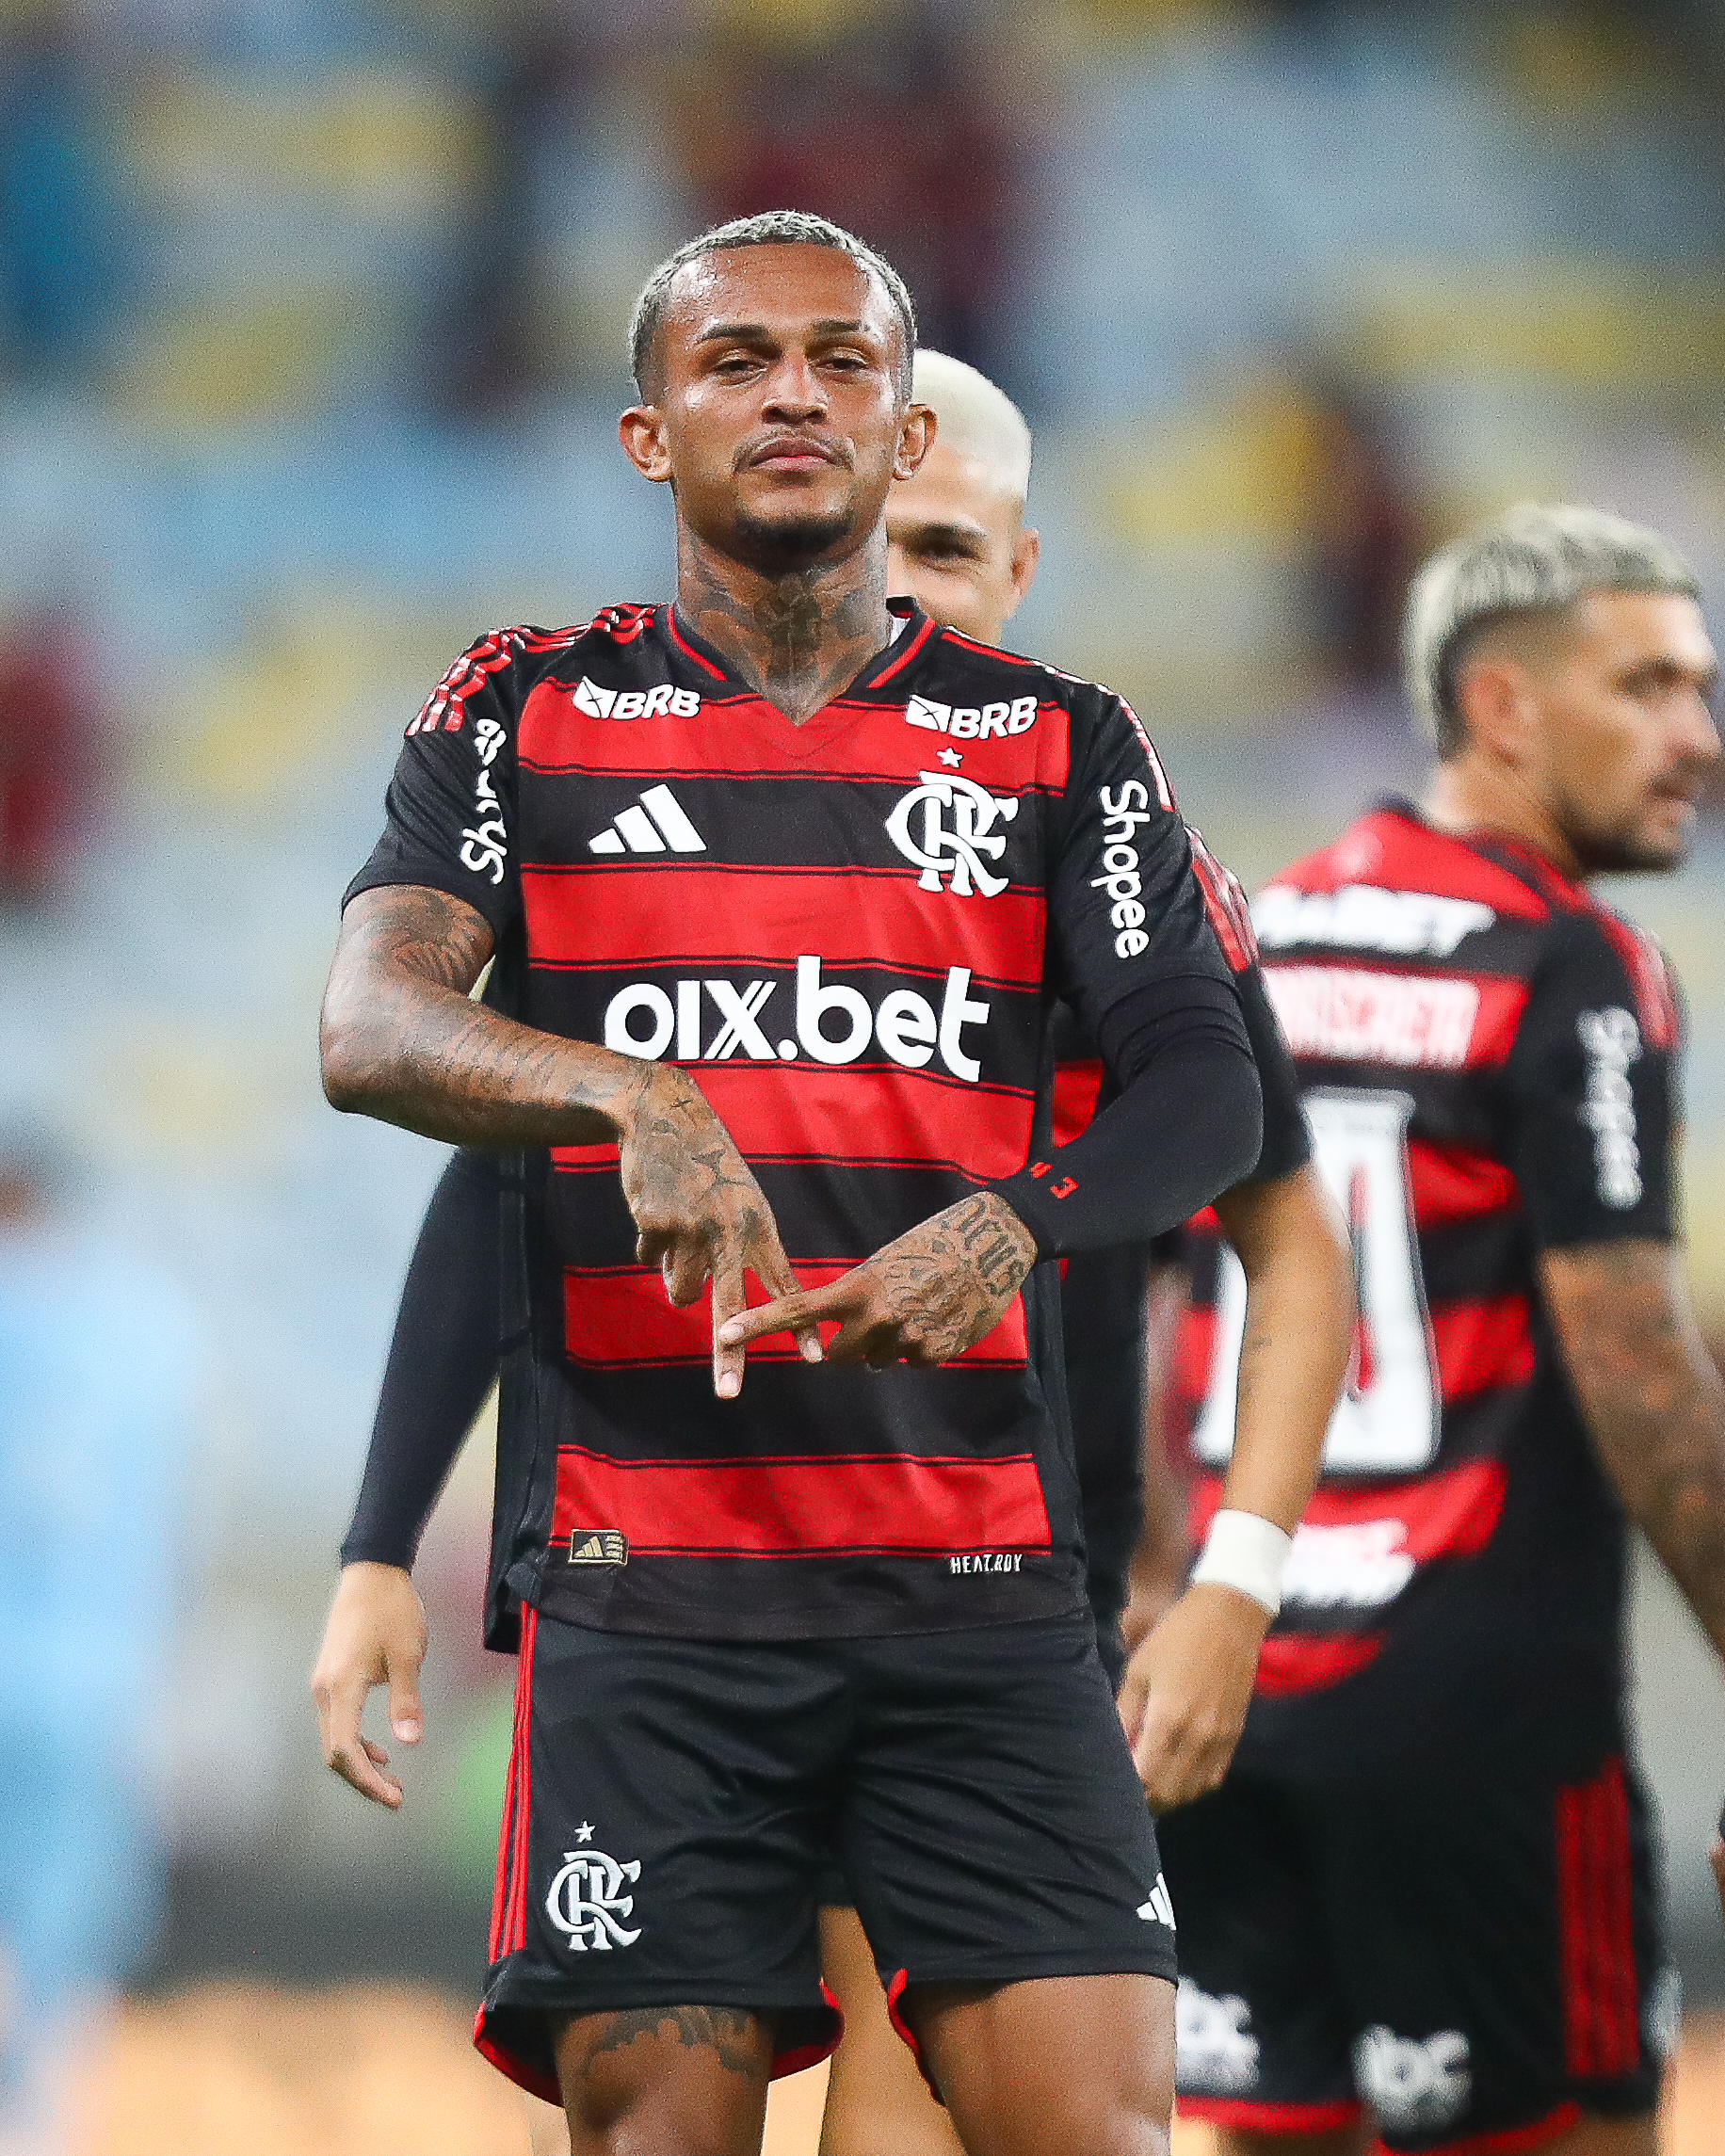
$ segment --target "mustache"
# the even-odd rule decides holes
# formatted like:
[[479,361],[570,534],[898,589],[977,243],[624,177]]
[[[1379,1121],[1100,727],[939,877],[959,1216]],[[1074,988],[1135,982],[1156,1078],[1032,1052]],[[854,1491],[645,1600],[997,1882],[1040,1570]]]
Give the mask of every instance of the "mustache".
[[812,429],[777,427],[753,436],[741,444],[734,459],[734,470],[739,471],[767,455],[785,450],[814,450],[840,468],[851,470],[855,462],[847,443],[836,437]]

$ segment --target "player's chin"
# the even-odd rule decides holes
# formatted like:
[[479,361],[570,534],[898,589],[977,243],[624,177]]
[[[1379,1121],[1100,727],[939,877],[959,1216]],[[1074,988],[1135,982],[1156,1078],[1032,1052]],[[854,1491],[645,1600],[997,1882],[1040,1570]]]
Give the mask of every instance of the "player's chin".
[[817,491],[791,487],[771,489],[740,503],[734,522],[735,536],[750,555],[774,567],[816,559],[854,536],[858,511],[847,491],[827,486]]

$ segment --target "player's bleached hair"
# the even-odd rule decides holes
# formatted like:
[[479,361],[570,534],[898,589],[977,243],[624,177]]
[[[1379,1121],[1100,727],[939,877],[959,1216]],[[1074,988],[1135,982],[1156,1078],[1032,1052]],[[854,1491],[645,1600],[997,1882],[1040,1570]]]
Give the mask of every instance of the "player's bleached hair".
[[1695,571],[1677,547],[1658,533],[1599,508],[1569,505],[1521,504],[1431,556],[1413,577],[1404,612],[1402,648],[1405,685],[1414,719],[1443,759],[1457,754],[1466,739],[1455,691],[1461,664],[1479,634],[1503,624],[1562,614],[1588,593],[1612,591],[1700,596]]
[[645,396],[668,287],[685,265],[716,251],[759,245],[814,245],[845,252],[883,284],[897,319],[901,345],[899,385],[901,394],[910,397],[911,357],[916,347],[917,329],[912,300],[901,276],[878,251],[840,226],[812,213],[785,210],[761,213],[713,228],[681,246],[650,274],[632,309],[629,331],[631,368],[638,391]]
[[912,398],[936,412],[938,441],[987,465],[1022,509],[1027,495],[1032,461],[1032,432],[1017,406],[990,378],[965,362],[933,349],[917,349],[912,373]]

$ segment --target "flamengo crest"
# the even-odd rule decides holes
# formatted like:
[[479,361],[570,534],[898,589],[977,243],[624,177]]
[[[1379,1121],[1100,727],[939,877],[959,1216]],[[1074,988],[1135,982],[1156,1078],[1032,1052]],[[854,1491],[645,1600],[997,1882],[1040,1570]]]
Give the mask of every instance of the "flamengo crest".
[[573,1952],[603,1951],[632,1945],[640,1936],[640,1928],[625,1929],[621,1922],[633,1913],[633,1896],[621,1892],[623,1884],[638,1881],[641,1866],[639,1859],[622,1864],[596,1848],[565,1852],[565,1861],[553,1879],[545,1902],[546,1912],[554,1925],[566,1934]]
[[995,823],[1014,820],[1020,805],[1016,796],[997,797],[972,780],[952,775],[922,771],[919,785],[902,796],[886,820],[885,830],[897,849],[922,871],[917,887],[926,892],[940,892],[943,877],[949,877],[952,894],[963,896],[974,891],[991,898],[1008,890],[1009,877],[993,875],[984,864],[984,860],[998,861],[1006,849],[1006,835],[993,832]]

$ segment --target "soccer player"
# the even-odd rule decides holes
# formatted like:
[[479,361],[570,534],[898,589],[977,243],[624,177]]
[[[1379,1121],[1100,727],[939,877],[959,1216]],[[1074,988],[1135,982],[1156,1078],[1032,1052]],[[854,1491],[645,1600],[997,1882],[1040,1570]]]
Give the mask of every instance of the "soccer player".
[[[831,2043],[816,1979],[815,1874],[836,1846],[898,2013],[973,2152],[1164,2149],[1171,2069],[1172,1931],[1150,1828],[1085,1608],[1072,1474],[1060,1432],[1049,1259],[1158,1232],[1251,1167],[1261,1145],[1258,1085],[1237,1000],[1162,767],[1129,711],[1104,691],[974,644],[886,598],[886,491],[926,450],[929,414],[910,401],[912,310],[889,265],[822,220],[776,212],[691,242],[648,281],[634,323],[638,402],[620,424],[636,468],[673,491],[680,560],[675,607],[611,607],[585,629],[496,631],[452,667],[409,731],[379,849],[350,888],[323,1016],[324,1083],[334,1102],[450,1140],[511,1149],[492,1638],[519,1633],[518,1713],[479,2043],[525,2085],[563,2099],[575,2150],[756,2148],[767,2079]],[[1049,994],[1062,993],[1097,1035],[1122,1090],[1079,1139],[1056,1148],[1035,1127]],[[466,993],[495,953],[484,1005]]]
[[[319,1663],[319,1680],[357,1706],[380,1649],[397,1729],[416,1709],[424,1614],[403,1587],[427,1515],[497,1365],[497,1182],[491,1156],[459,1153],[444,1173],[414,1254],[354,1523],[344,1545],[345,1580]],[[1252,1179],[1217,1201],[1247,1263],[1268,1415],[1246,1413],[1233,1468],[1234,1505],[1292,1524],[1306,1493],[1342,1365],[1350,1280],[1333,1211],[1315,1182],[1289,1062],[1254,965],[1235,974],[1265,1093],[1265,1145]],[[1031,462],[1031,434],[1014,404],[975,369],[938,352],[917,351],[912,397],[937,413],[938,436],[913,475],[894,485],[887,501],[888,589],[911,596],[937,621],[994,646],[1034,576],[1039,541],[1023,521]],[[1063,1295],[1063,1358],[1083,1504],[1089,1596],[1104,1665],[1118,1682],[1122,1656],[1119,1627],[1137,1520],[1143,1269],[1136,1254],[1110,1248],[1070,1259]],[[1236,1595],[1201,1587],[1135,1660],[1132,1720],[1141,1771],[1165,1804],[1215,1786],[1244,1715],[1264,1617]],[[952,2150],[953,2133],[892,2025],[870,1952],[841,1876],[828,1877],[821,1897],[822,1971],[845,2016],[845,2035],[834,2061],[822,2142],[829,2156],[875,2148]],[[1055,1083],[1060,1131],[1074,1135],[1092,1112],[1104,1072],[1092,1054],[1059,1066]],[[1169,1588],[1187,1569],[1184,1524],[1177,1521]]]
[[[1427,563],[1406,606],[1408,691],[1437,752],[1421,801],[1386,800],[1263,892],[1255,911],[1268,982],[1300,1071],[1320,1168],[1348,1213],[1360,1292],[1356,1346],[1233,1766],[1220,1791],[1165,1821],[1164,1854],[1182,1921],[1182,2107],[1217,2124],[1225,2156],[1345,2156],[1373,2129],[1392,2150],[1532,2149],[1645,2156],[1677,2002],[1660,1935],[1647,1805],[1628,1746],[1622,1677],[1626,1516],[1640,1523],[1716,1647],[1725,1649],[1725,1391],[1697,1332],[1674,1236],[1679,1015],[1666,964],[1651,940],[1588,893],[1601,873],[1676,869],[1720,748],[1708,702],[1717,674],[1691,570],[1664,538],[1592,509],[1523,507]],[[1208,1372],[1190,1428],[1201,1524],[1228,1449],[1240,1282],[1215,1247],[1200,1257],[1186,1366]]]

